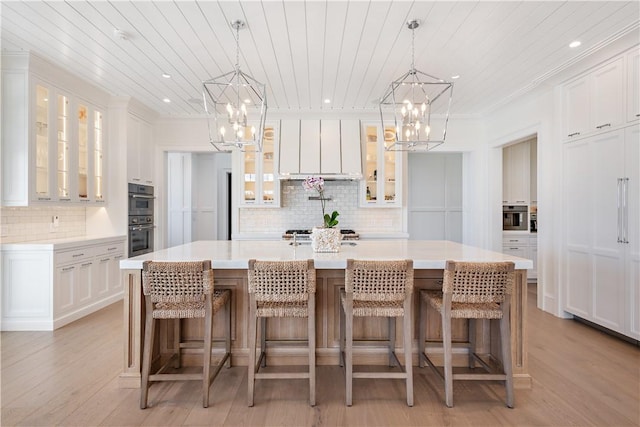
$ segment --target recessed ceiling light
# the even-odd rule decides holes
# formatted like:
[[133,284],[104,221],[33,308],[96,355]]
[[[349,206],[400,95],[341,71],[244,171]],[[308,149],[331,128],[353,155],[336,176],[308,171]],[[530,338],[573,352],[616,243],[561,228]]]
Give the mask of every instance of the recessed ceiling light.
[[165,98],[164,97],[163,102],[168,103],[172,102],[171,101],[169,98]]
[[328,99],[324,99],[324,103],[326,104],[330,104],[331,102],[331,100],[327,98]]
[[245,99],[243,102],[246,104],[251,104],[251,99]]
[[460,75],[455,75],[451,76],[451,79],[459,79],[460,77]]
[[129,36],[127,32],[124,31],[117,28],[114,28],[113,33],[114,38],[121,40],[128,40]]
[[570,48],[575,48],[581,45],[581,42],[577,40],[572,42],[569,45]]
[[162,77],[168,79],[172,78],[171,77],[171,75],[167,73],[162,73]]

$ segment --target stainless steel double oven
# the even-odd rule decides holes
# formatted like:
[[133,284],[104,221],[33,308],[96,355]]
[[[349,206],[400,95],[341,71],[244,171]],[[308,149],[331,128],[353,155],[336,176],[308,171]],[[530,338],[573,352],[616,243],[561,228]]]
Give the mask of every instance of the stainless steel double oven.
[[154,188],[151,186],[128,183],[129,197],[128,207],[129,228],[128,236],[129,257],[145,254],[153,251],[154,243]]

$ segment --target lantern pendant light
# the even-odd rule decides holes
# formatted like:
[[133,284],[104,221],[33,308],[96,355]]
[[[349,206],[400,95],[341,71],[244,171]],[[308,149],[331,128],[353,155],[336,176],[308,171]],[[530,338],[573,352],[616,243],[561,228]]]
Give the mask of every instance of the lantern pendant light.
[[427,151],[445,142],[447,128],[452,97],[453,83],[438,78],[415,69],[415,31],[421,23],[415,19],[407,22],[407,27],[412,31],[411,50],[411,67],[409,71],[391,83],[381,99],[379,105],[382,127],[385,137],[383,142],[387,151]]
[[203,82],[203,97],[204,107],[208,117],[209,138],[211,145],[219,151],[231,151],[234,147],[244,151],[247,146],[255,146],[255,151],[262,151],[262,144],[267,107],[266,96],[266,86],[247,74],[241,71],[239,64],[240,49],[239,44],[239,31],[245,27],[245,23],[239,20],[231,22],[232,28],[236,30],[236,61],[234,70]]

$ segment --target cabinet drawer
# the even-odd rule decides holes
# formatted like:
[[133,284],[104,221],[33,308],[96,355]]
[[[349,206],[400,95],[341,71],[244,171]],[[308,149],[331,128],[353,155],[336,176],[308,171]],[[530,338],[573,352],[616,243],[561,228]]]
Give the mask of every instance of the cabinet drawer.
[[54,256],[56,266],[72,263],[76,263],[94,257],[94,247],[83,247],[72,250],[61,252],[56,252]]
[[503,237],[503,246],[528,246],[529,242],[529,237],[527,236],[514,236],[512,237]]
[[98,246],[94,248],[94,252],[97,257],[102,257],[110,255],[119,254],[124,253],[124,241],[120,242],[113,242],[106,244]]

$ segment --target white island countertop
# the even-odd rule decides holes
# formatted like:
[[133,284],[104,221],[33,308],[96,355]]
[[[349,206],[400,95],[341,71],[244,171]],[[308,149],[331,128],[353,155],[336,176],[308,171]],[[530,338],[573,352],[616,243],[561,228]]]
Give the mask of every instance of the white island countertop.
[[484,262],[513,261],[516,269],[532,269],[534,264],[531,260],[448,241],[400,240],[363,240],[344,242],[339,253],[314,253],[308,241],[293,247],[290,241],[198,241],[161,250],[120,261],[120,269],[142,269],[144,260],[163,261],[182,261],[211,260],[213,269],[247,269],[249,259],[274,260],[314,259],[315,269],[346,269],[346,259],[392,260],[397,259],[413,259],[415,269],[444,269],[447,260]]

